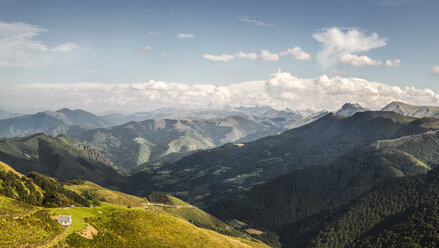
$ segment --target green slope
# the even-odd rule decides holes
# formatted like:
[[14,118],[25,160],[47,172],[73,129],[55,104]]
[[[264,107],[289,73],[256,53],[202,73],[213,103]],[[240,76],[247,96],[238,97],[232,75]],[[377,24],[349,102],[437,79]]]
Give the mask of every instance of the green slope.
[[91,194],[96,196],[99,201],[111,204],[127,207],[144,207],[147,202],[146,200],[140,197],[135,196],[112,190],[102,187],[94,183],[88,181],[78,180],[73,180],[65,182],[64,187],[67,189],[71,190],[80,194]]
[[0,160],[13,166],[14,169],[24,174],[28,174],[31,171],[35,171],[64,180],[68,180],[76,178],[87,180],[103,185],[110,185],[119,186],[124,183],[124,178],[116,172],[115,168],[111,162],[98,152],[71,138],[65,136],[53,137],[42,134],[37,134],[28,137],[18,138],[0,139]]
[[[2,189],[9,188],[14,192],[14,197],[21,200],[21,191],[28,195],[32,193],[31,187],[39,190],[44,200],[38,202],[32,202],[33,206],[6,196],[0,190],[0,247],[177,247],[268,247],[259,241],[232,229],[214,217],[176,198],[164,195],[168,199],[169,205],[150,203],[141,198],[106,189],[90,182],[77,180],[67,183],[61,183],[54,179],[37,173],[30,173],[30,179],[14,171],[8,164],[0,163],[0,183]],[[59,214],[71,215],[73,220],[72,226],[66,229],[52,219]],[[229,228],[229,232],[223,232],[237,237],[226,236],[214,231],[198,227],[190,223],[189,218],[193,219],[192,223],[203,225],[203,227],[220,231],[224,228]],[[80,206],[84,203],[102,203],[101,207],[86,207]],[[24,181],[26,188],[17,191],[18,185]],[[46,201],[55,197],[49,205]],[[64,208],[53,208],[58,206],[64,206]],[[135,206],[139,208],[133,209],[131,205]],[[94,202],[97,198],[101,202]],[[93,199],[88,198],[93,195]]]
[[40,247],[48,243],[64,232],[64,228],[50,218],[50,214],[48,210],[39,209],[30,205],[0,195],[0,247]]

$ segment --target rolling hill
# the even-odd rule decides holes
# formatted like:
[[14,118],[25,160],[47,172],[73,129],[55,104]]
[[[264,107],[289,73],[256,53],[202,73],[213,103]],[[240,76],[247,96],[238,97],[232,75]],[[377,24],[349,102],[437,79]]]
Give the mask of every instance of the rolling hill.
[[182,153],[216,147],[254,134],[261,135],[265,135],[274,134],[284,130],[286,125],[295,120],[290,118],[296,116],[292,114],[285,117],[281,117],[271,118],[276,113],[272,113],[269,117],[250,118],[241,116],[230,116],[219,119],[201,119],[193,118],[181,119],[147,120],[139,122],[130,122],[119,126],[89,130],[77,133],[67,133],[71,136],[98,150],[116,164],[130,170],[135,169],[152,160],[156,160],[173,153]]
[[[31,173],[29,178],[15,171],[5,163],[0,163],[0,184],[4,188],[10,189],[15,193],[20,192],[26,194],[36,189],[46,199],[53,199],[56,194],[57,199],[46,205],[45,201],[28,203],[23,202],[20,197],[10,197],[5,195],[3,189],[0,193],[0,247],[143,247],[147,244],[157,247],[269,247],[261,242],[230,227],[214,217],[178,199],[164,195],[169,200],[170,204],[156,204],[137,197],[106,189],[89,182],[77,180],[67,183],[62,183],[52,178],[39,174]],[[72,226],[64,228],[54,220],[59,214],[72,215]],[[225,236],[209,229],[214,228],[239,237]],[[94,207],[84,207],[83,203],[93,203]],[[193,225],[204,222],[204,229]],[[69,208],[56,208],[60,206],[69,206],[73,204],[77,205]],[[128,204],[138,204],[137,208],[131,208]],[[61,205],[55,204],[63,201]]]
[[119,174],[113,164],[101,154],[93,149],[69,137],[65,136],[54,137],[41,134],[36,134],[31,136],[20,138],[10,138],[0,139],[0,160],[8,164],[13,165],[14,169],[24,174],[34,171],[54,177],[64,181],[72,179],[82,179],[91,181],[104,186],[122,187],[124,183],[125,178]]

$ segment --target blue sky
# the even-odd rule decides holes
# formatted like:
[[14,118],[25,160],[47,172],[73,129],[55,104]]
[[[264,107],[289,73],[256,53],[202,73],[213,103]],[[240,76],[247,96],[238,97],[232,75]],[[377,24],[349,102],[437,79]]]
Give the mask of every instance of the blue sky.
[[[439,68],[439,31],[439,1],[425,0],[264,1],[44,1],[0,0],[0,21],[6,26],[0,32],[3,37],[0,47],[0,86],[8,88],[37,83],[54,85],[64,83],[92,82],[107,85],[147,82],[151,80],[180,83],[191,86],[198,84],[209,84],[220,87],[242,82],[267,80],[280,69],[298,78],[310,79],[325,75],[330,77],[359,78],[403,88],[407,86],[439,92]],[[4,41],[15,25],[30,25],[21,29],[33,29],[33,35],[27,37],[24,45],[13,45]],[[326,51],[324,45],[339,49],[324,59],[320,55]],[[294,57],[286,50],[296,48]],[[336,38],[346,39],[340,43],[334,44]],[[262,50],[266,50],[271,57],[261,55]],[[10,51],[22,49],[26,46],[22,53]],[[245,59],[238,55],[239,51],[245,54]],[[44,46],[35,49],[35,43]],[[435,100],[426,103],[436,104]],[[227,63],[222,60],[229,57]],[[319,34],[323,41],[318,39]]]

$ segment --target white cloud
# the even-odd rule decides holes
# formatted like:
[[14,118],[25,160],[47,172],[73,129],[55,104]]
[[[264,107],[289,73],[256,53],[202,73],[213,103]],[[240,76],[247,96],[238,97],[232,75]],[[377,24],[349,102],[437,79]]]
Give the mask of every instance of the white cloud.
[[397,59],[393,60],[386,60],[386,63],[385,61],[384,66],[389,67],[396,67],[400,66],[401,62],[400,59]]
[[332,28],[323,29],[313,34],[313,38],[322,44],[322,49],[318,52],[316,57],[319,63],[325,67],[329,67],[333,64],[337,62],[339,58],[345,54],[350,53],[365,52],[375,48],[381,47],[386,45],[386,39],[380,38],[377,33],[368,34],[360,30],[353,28],[342,28],[334,27]]
[[236,58],[241,59],[257,60],[258,59],[258,55],[255,53],[247,53],[239,52],[235,54]]
[[311,58],[310,54],[307,53],[302,50],[301,49],[299,46],[295,46],[295,47],[286,51],[280,53],[279,55],[284,56],[289,55],[296,59],[304,61],[307,61],[311,59]]
[[145,52],[152,51],[152,48],[150,46],[146,46],[142,48],[137,49],[140,50],[138,51]]
[[55,56],[55,52],[67,52],[79,46],[73,43],[68,43],[52,48],[50,48],[45,44],[35,38],[41,34],[48,31],[45,28],[25,23],[13,22],[9,23],[0,21],[0,67],[27,67],[42,66],[49,63]]
[[266,61],[275,62],[279,60],[279,55],[274,53],[272,53],[266,50],[262,50],[260,54],[258,59],[264,61]]
[[273,25],[263,22],[257,20],[251,19],[247,17],[241,17],[243,18],[239,18],[238,21],[249,23],[255,24],[259,26],[263,26],[272,27]]
[[354,66],[363,66],[367,65],[372,66],[381,66],[381,61],[376,60],[372,59],[367,56],[359,56],[354,54],[350,54],[348,53],[343,55],[339,58],[339,62],[346,64],[348,64]]
[[325,75],[307,79],[295,77],[291,73],[279,71],[271,75],[267,80],[246,82],[224,86],[219,86],[208,84],[193,85],[160,81],[150,81],[142,83],[111,84],[107,83],[72,83],[50,84],[33,84],[10,86],[0,86],[0,100],[16,107],[27,107],[32,106],[45,109],[55,109],[64,107],[75,108],[81,108],[93,111],[117,110],[132,111],[143,111],[166,107],[204,108],[208,106],[220,108],[226,105],[234,107],[243,106],[267,105],[277,109],[283,109],[287,107],[294,110],[304,110],[308,109],[319,110],[336,110],[346,102],[357,102],[365,107],[373,109],[379,109],[390,102],[396,100],[423,105],[439,105],[439,95],[430,89],[420,89],[413,87],[402,87],[369,81],[365,79],[341,77],[329,77]]
[[439,65],[437,66],[433,66],[430,71],[431,74],[434,75],[439,75]]
[[279,61],[280,57],[278,56],[285,56],[289,55],[296,59],[301,60],[310,60],[311,56],[306,52],[302,51],[300,47],[297,46],[292,49],[289,49],[286,51],[278,53],[273,53],[267,50],[261,50],[260,54],[254,53],[249,53],[239,52],[233,55],[231,54],[224,54],[219,56],[215,56],[207,54],[203,55],[203,58],[213,61],[220,62],[227,62],[236,58],[237,59],[260,60],[260,61],[273,62]]
[[216,55],[204,54],[202,57],[207,60],[213,61],[216,62],[227,62],[234,59],[236,58],[232,55],[225,54],[221,55]]
[[179,33],[178,35],[177,33],[177,38],[184,39],[191,39],[195,37],[195,36],[194,34],[186,33]]
[[161,54],[160,52],[160,56],[164,58],[167,57],[167,54],[162,52]]
[[79,47],[77,44],[73,43],[67,43],[60,45],[53,48],[52,50],[56,52],[65,53],[69,52]]
[[39,41],[33,39],[40,34],[47,31],[46,29],[36,26],[24,23],[10,23],[0,22],[0,66],[6,66],[29,67],[45,64],[50,58],[46,54],[49,50],[48,46]]

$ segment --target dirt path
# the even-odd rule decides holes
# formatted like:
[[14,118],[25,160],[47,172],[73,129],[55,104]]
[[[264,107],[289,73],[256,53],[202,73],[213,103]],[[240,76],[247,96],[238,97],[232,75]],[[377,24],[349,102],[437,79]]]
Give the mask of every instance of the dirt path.
[[93,239],[94,237],[98,232],[94,227],[89,224],[87,224],[86,228],[82,230],[79,234],[81,236],[87,239]]

